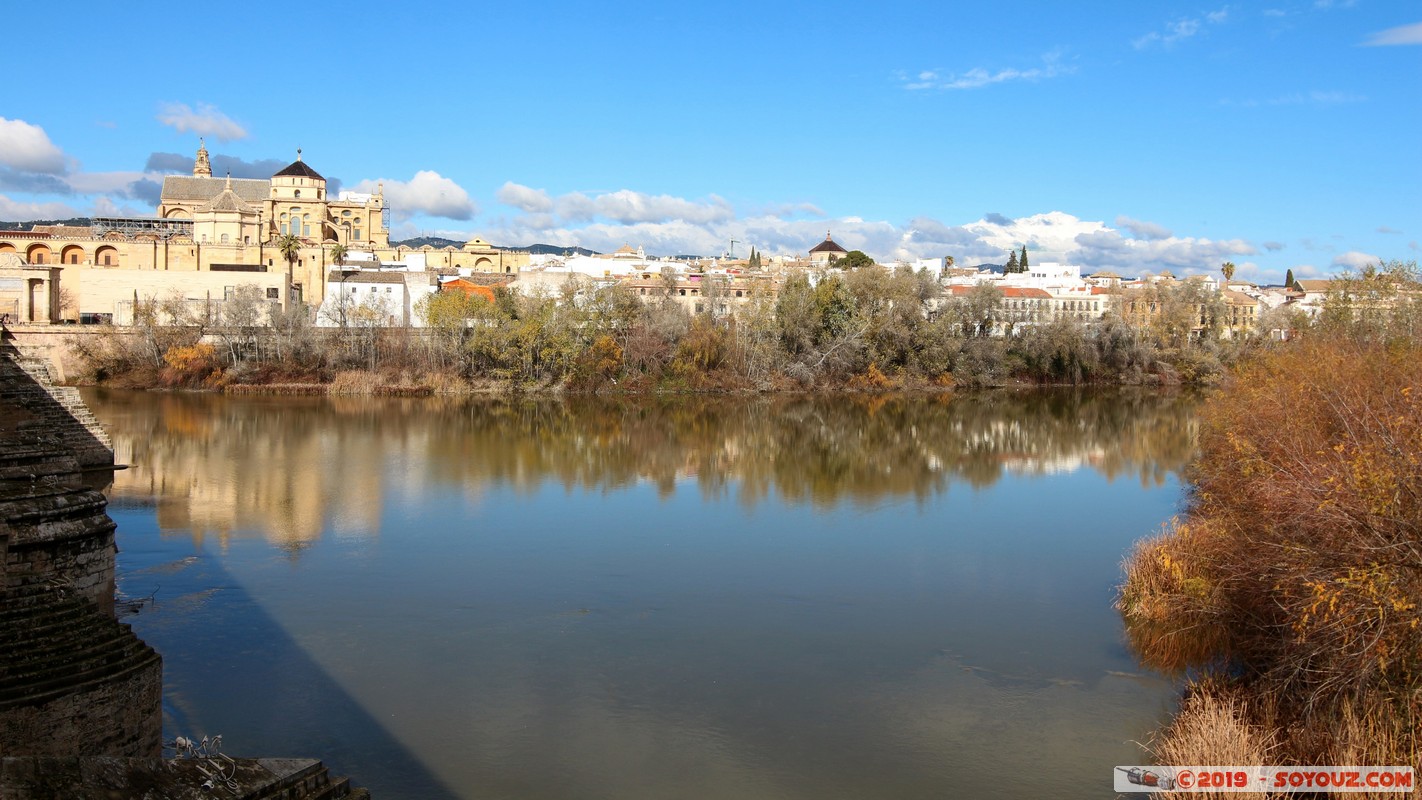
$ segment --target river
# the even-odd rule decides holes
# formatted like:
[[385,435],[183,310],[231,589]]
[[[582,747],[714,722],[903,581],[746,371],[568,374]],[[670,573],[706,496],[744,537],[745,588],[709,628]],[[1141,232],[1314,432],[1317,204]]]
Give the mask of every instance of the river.
[[1098,797],[1110,794],[1113,765],[1143,762],[1140,745],[1173,711],[1174,684],[1141,668],[1124,648],[1121,621],[1111,606],[1124,554],[1179,510],[1182,469],[1192,454],[1196,400],[1190,395],[1124,391],[991,392],[946,398],[780,397],[489,400],[252,397],[87,390],[84,398],[112,436],[121,470],[107,491],[118,528],[120,597],[152,599],[126,621],[164,656],[164,736],[221,734],[232,755],[317,757],[385,800],[404,798],[785,798]]

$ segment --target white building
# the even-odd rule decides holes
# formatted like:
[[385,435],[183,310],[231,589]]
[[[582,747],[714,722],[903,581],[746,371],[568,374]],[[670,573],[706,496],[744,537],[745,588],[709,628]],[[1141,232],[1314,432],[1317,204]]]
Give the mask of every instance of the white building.
[[429,272],[412,272],[393,270],[348,269],[330,271],[327,277],[327,290],[317,314],[317,327],[423,327],[423,322],[414,311],[415,305],[423,298],[437,291],[437,274]]

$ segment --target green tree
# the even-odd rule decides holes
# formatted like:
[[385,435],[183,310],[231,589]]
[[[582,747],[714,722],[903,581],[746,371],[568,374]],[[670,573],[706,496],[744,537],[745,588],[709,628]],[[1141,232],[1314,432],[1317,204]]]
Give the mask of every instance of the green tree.
[[1284,284],[1286,289],[1294,289],[1295,281],[1293,270],[1291,268],[1287,270]]
[[1236,268],[1235,264],[1230,261],[1226,261],[1221,266],[1221,270],[1226,282],[1232,281]]
[[1008,261],[1004,268],[1004,274],[1013,274],[1020,271],[1017,253],[1016,251],[1010,251],[1010,253]]
[[856,269],[873,266],[875,265],[875,261],[861,250],[854,250],[847,253],[834,262],[835,266],[844,269]]
[[1018,266],[1020,272],[1024,273],[1028,271],[1029,267],[1028,251],[1026,245],[1024,244],[1021,249],[1021,255]]
[[330,257],[332,261],[339,269],[344,266],[345,260],[349,253],[348,249],[346,245],[337,243],[330,248]]
[[1393,261],[1386,264],[1367,265],[1357,272],[1348,270],[1331,280],[1316,322],[1320,329],[1329,333],[1330,337],[1365,341],[1402,342],[1415,341],[1422,337],[1422,279],[1416,262]]

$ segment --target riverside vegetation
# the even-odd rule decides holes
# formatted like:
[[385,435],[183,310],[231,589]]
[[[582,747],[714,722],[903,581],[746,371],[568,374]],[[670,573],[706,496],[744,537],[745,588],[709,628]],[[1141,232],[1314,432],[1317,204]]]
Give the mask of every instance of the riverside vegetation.
[[[385,327],[382,314],[358,306],[345,311],[337,328],[315,328],[305,310],[271,311],[257,291],[241,286],[217,314],[177,298],[140,301],[127,335],[93,338],[81,346],[95,382],[140,387],[266,386],[273,390],[349,393],[452,393],[500,389],[608,392],[816,389],[882,390],[1037,383],[1072,384],[1210,383],[1240,352],[1258,345],[1260,337],[1221,341],[1224,308],[1219,296],[1188,282],[1150,288],[1161,312],[1144,327],[1129,325],[1113,313],[1089,326],[1075,319],[1037,320],[1006,309],[999,289],[983,284],[963,297],[943,297],[935,275],[871,266],[809,280],[804,274],[786,279],[777,297],[754,296],[729,315],[729,300],[707,285],[703,313],[691,314],[673,298],[674,282],[649,303],[622,287],[528,297],[500,289],[486,297],[453,292],[433,294],[414,309],[428,324],[420,329]],[[1305,324],[1280,311],[1267,325],[1288,328]],[[989,335],[1017,322],[1013,336]]]
[[1422,494],[1422,319],[1415,300],[1381,302],[1399,285],[1374,271],[1356,282],[1349,297],[1325,306],[1310,337],[1244,359],[1202,408],[1199,453],[1187,472],[1192,487],[1188,512],[1157,537],[1140,543],[1126,562],[1126,580],[1118,600],[1131,646],[1146,664],[1188,675],[1185,697],[1174,721],[1151,745],[1162,764],[1413,765],[1422,763]]

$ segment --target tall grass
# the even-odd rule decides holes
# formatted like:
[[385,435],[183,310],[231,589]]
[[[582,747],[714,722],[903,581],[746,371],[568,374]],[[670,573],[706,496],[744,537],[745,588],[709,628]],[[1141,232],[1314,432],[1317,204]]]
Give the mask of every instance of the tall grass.
[[[1243,365],[1203,407],[1200,454],[1190,468],[1191,508],[1159,537],[1140,543],[1125,563],[1126,579],[1118,601],[1132,648],[1147,665],[1206,676],[1196,695],[1229,691],[1249,700],[1231,711],[1269,729],[1279,748],[1278,763],[1327,764],[1417,764],[1422,714],[1422,347],[1411,341],[1383,343],[1334,338],[1269,351]],[[1192,736],[1188,725],[1165,736]]]

